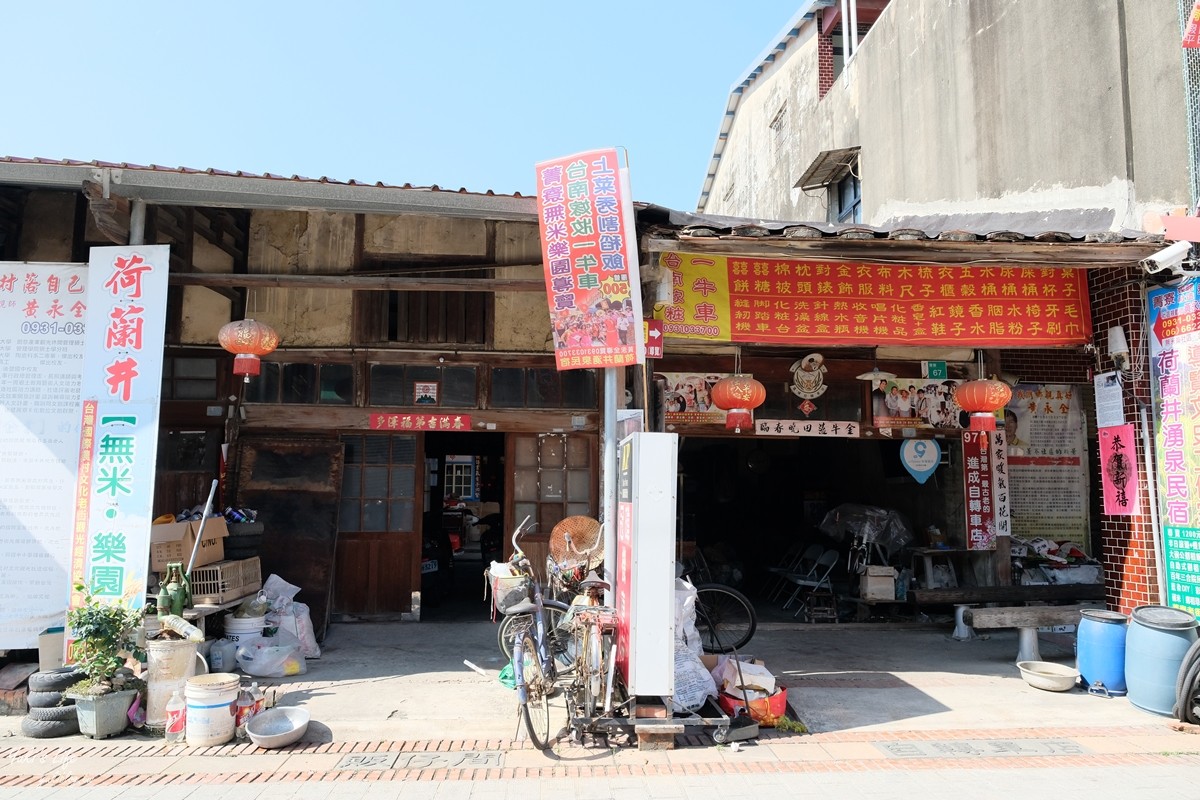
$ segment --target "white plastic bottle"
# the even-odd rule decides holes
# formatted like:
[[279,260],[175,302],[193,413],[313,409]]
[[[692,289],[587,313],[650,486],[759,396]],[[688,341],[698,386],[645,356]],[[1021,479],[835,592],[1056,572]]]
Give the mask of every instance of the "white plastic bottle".
[[185,740],[186,730],[186,703],[177,688],[173,693],[165,708],[166,719],[165,730],[165,739],[169,744],[181,743]]
[[252,682],[250,689],[251,696],[255,703],[254,708],[254,714],[258,714],[265,710],[265,695],[256,682]]
[[246,726],[254,712],[254,700],[249,690],[245,689],[241,689],[238,694],[236,702],[235,731],[236,739],[245,741],[248,737]]

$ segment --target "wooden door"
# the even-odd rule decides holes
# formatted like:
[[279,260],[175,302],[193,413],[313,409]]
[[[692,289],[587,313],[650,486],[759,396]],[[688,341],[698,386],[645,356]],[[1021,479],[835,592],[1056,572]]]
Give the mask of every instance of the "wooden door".
[[335,438],[308,437],[284,439],[243,437],[239,442],[238,479],[238,505],[256,510],[265,530],[259,550],[264,581],[272,573],[302,589],[295,599],[308,605],[316,637],[323,640],[331,612],[334,555],[337,535],[338,489],[342,479],[342,444]]
[[[509,434],[507,445],[507,462],[512,465],[512,481],[505,486],[511,512],[506,530],[511,531],[528,515],[535,525],[531,533],[522,537],[520,544],[533,566],[543,573],[550,534],[554,526],[567,516],[582,515],[597,517],[598,509],[597,467],[598,463],[598,439],[594,434]],[[511,554],[511,542],[505,539],[505,554]]]
[[421,554],[421,494],[417,490],[423,479],[423,443],[417,434],[357,433],[342,435],[345,462],[340,492],[335,576],[334,607],[338,613],[383,615],[394,614],[419,614],[419,605],[414,610],[414,595],[419,598]]

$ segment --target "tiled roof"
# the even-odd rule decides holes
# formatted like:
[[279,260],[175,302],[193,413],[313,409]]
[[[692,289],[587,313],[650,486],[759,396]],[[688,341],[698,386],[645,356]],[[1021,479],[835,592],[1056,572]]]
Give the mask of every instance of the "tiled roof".
[[474,192],[465,188],[453,189],[444,188],[437,185],[417,186],[407,183],[401,185],[378,182],[373,183],[354,180],[341,181],[327,177],[315,178],[293,175],[289,177],[277,174],[219,170],[214,168],[202,169],[156,165],[141,165],[122,162],[86,161],[65,159],[25,158],[2,156],[0,163],[38,165],[86,167],[146,171],[187,175],[205,175],[227,177],[265,179],[288,182],[417,190],[486,196],[528,197],[519,193],[506,194],[488,190],[484,192]]

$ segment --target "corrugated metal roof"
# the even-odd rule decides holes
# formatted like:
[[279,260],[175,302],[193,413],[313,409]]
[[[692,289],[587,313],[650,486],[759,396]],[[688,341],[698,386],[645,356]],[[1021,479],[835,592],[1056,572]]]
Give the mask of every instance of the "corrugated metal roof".
[[161,173],[266,179],[291,182],[396,189],[421,190],[485,196],[530,197],[519,193],[504,194],[490,189],[483,192],[471,191],[465,188],[453,189],[444,188],[437,185],[418,186],[408,183],[400,185],[381,182],[365,182],[352,179],[344,181],[327,177],[311,178],[298,175],[286,176],[276,174],[221,170],[213,168],[201,169],[185,167],[169,167],[155,164],[143,165],[124,162],[84,161],[67,159],[27,158],[2,156],[0,163],[35,165],[68,166],[131,170],[141,170]]

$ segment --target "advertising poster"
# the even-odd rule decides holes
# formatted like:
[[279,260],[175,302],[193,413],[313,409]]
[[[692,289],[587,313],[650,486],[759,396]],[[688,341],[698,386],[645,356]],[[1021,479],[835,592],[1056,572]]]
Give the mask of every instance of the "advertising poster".
[[1153,424],[1155,429],[1156,484],[1162,530],[1167,597],[1164,604],[1200,615],[1200,429],[1200,299],[1195,281],[1188,281],[1176,287],[1161,287],[1147,292]]
[[873,382],[871,393],[872,424],[878,428],[941,428],[960,429],[965,427],[969,420],[954,398],[954,390],[964,381],[949,379],[938,380],[907,378],[895,378]]
[[726,417],[726,411],[712,404],[712,387],[723,378],[728,377],[731,373],[676,373],[656,372],[654,378],[665,380],[664,407],[664,424],[723,424]]
[[6,378],[0,384],[0,462],[6,465],[4,480],[0,482],[0,650],[35,648],[40,631],[62,624],[68,588],[74,491],[80,432],[79,414],[87,296],[87,268],[79,264],[1,262],[0,267],[0,361]]
[[1068,268],[1015,268],[849,263],[749,258],[659,252],[658,262],[670,277],[671,300],[654,313],[663,320],[665,336],[714,342],[839,346],[905,344],[943,346],[948,339],[963,347],[1082,345],[1090,341],[1091,330],[1086,271]]
[[1012,515],[1013,535],[1026,539],[1042,537],[1055,541],[1070,541],[1087,544],[1090,540],[1089,507],[1089,485],[1085,421],[1078,391],[1074,385],[1054,385],[1018,384],[1004,412],[1003,430],[1007,438],[1007,452],[1012,490]]
[[[168,245],[92,248],[89,263],[88,311],[83,364],[81,432],[70,577],[88,584],[101,600],[126,600],[135,608],[142,607],[147,583],[154,479],[156,466],[169,257]],[[82,604],[82,596],[71,590],[71,608]]]
[[627,170],[620,167],[615,148],[581,153],[536,164],[537,194],[545,280],[558,370],[615,367],[645,362],[645,344],[641,332],[642,311],[636,236]]

